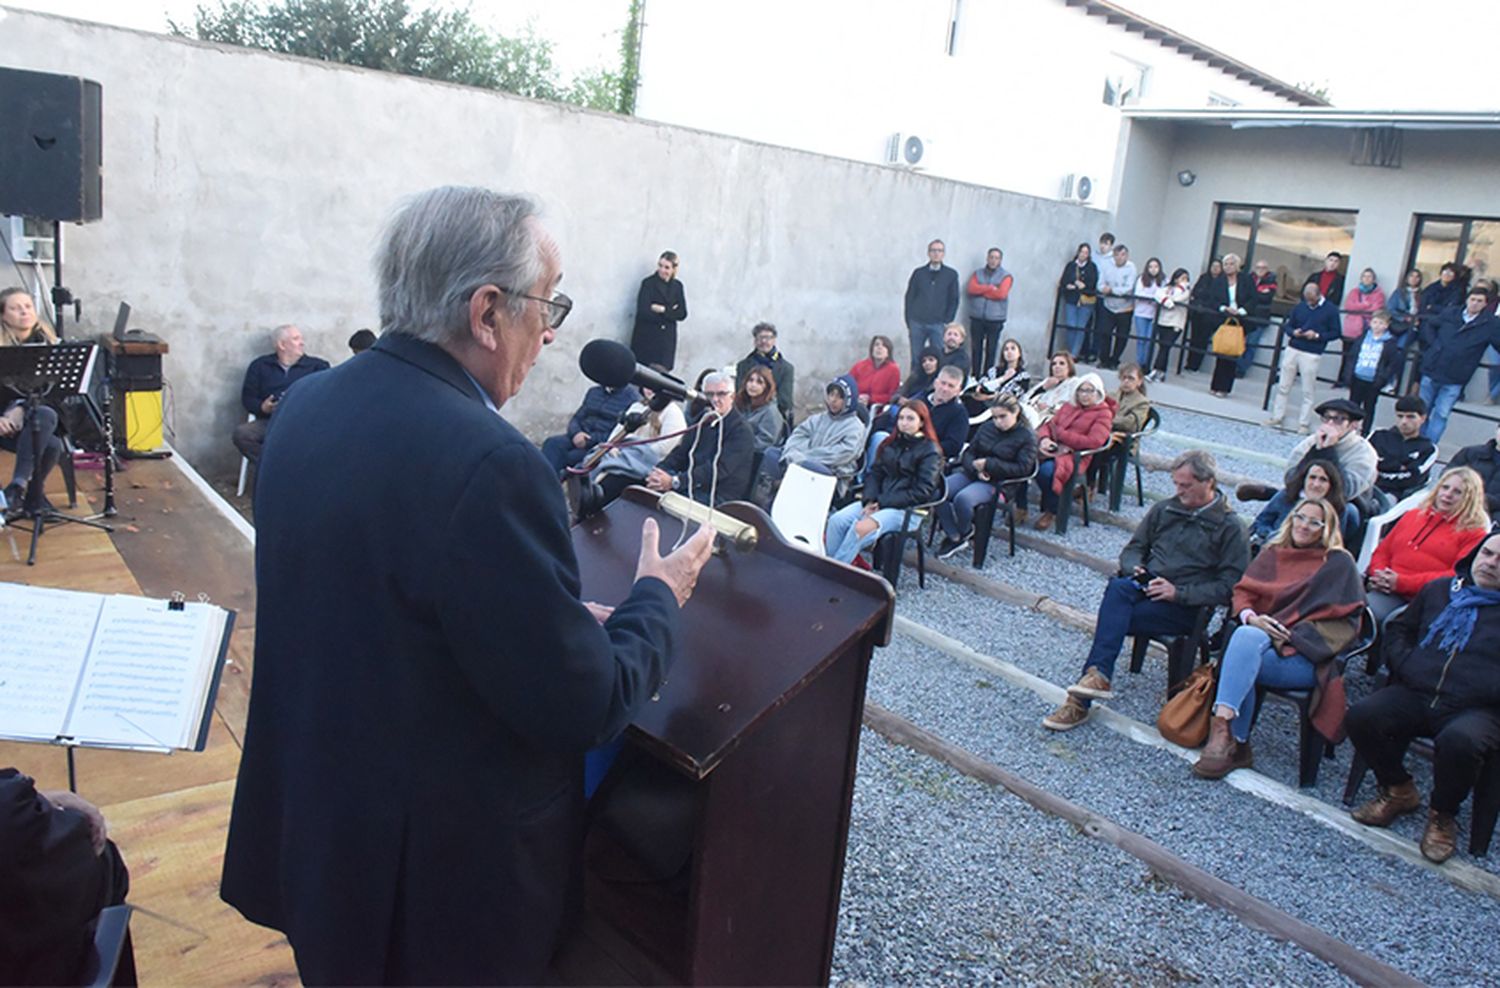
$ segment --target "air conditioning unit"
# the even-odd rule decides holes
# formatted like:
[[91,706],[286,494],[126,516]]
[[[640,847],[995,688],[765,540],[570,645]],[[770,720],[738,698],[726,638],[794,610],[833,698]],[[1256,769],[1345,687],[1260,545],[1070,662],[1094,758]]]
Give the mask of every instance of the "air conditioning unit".
[[886,163],[911,168],[919,168],[926,152],[926,140],[909,133],[895,132],[888,137],[886,153]]
[[1063,183],[1062,198],[1066,200],[1085,203],[1091,200],[1094,189],[1094,182],[1089,176],[1077,173],[1066,175]]

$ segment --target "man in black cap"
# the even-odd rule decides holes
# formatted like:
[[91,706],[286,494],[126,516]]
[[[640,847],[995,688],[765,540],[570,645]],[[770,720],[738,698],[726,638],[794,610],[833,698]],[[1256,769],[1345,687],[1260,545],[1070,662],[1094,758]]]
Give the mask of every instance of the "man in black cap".
[[[1290,454],[1283,486],[1290,485],[1293,476],[1305,459],[1318,459],[1334,463],[1340,471],[1346,502],[1354,503],[1375,488],[1378,460],[1374,447],[1361,435],[1360,426],[1364,413],[1360,406],[1346,398],[1336,398],[1324,402],[1315,408],[1321,422],[1314,432],[1299,442]],[[1269,500],[1275,493],[1275,487],[1259,484],[1242,484],[1235,491],[1240,500]]]
[[1368,438],[1378,457],[1376,487],[1398,501],[1425,487],[1437,452],[1435,445],[1421,434],[1427,411],[1425,402],[1418,395],[1405,395],[1398,399],[1395,406],[1396,425],[1372,433]]

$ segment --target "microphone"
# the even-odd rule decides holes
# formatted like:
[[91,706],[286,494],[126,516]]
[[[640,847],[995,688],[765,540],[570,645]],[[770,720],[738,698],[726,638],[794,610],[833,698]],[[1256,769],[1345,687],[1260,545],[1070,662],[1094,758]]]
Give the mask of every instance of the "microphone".
[[579,367],[587,378],[606,387],[617,388],[630,384],[651,389],[659,395],[663,394],[682,400],[701,398],[701,394],[679,379],[638,363],[630,348],[616,341],[597,339],[586,343],[579,354]]

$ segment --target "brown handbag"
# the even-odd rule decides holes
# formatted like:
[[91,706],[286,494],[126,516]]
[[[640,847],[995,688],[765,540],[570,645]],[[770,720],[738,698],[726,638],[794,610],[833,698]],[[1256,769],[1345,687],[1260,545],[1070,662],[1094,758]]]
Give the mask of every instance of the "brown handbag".
[[1157,718],[1157,727],[1162,736],[1173,743],[1189,748],[1197,748],[1204,744],[1209,734],[1211,712],[1216,690],[1216,667],[1210,663],[1197,667],[1185,678],[1163,706]]
[[1228,316],[1212,335],[1210,346],[1211,352],[1217,356],[1235,358],[1242,356],[1246,351],[1245,337],[1242,325],[1236,317]]

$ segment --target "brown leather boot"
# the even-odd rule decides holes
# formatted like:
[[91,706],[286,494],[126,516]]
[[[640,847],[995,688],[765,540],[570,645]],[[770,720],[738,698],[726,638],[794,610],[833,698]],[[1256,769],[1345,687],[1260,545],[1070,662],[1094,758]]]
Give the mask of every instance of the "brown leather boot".
[[1427,824],[1419,844],[1421,852],[1426,859],[1434,863],[1443,863],[1455,853],[1457,845],[1457,825],[1455,816],[1435,809],[1430,809]]
[[1238,745],[1230,732],[1230,721],[1222,717],[1211,716],[1209,738],[1199,759],[1192,767],[1192,773],[1201,778],[1210,779],[1221,779],[1236,767],[1235,760]]
[[1392,787],[1380,787],[1375,798],[1351,811],[1352,818],[1365,825],[1386,828],[1398,817],[1416,810],[1420,805],[1420,796],[1413,781],[1409,779],[1405,782]]

